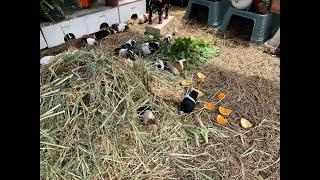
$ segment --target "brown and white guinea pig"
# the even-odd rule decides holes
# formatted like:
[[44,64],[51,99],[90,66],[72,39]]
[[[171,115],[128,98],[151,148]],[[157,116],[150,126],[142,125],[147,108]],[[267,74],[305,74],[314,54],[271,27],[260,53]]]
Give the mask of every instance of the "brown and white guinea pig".
[[187,113],[189,113],[193,111],[194,110],[198,95],[198,92],[194,91],[191,91],[190,93],[186,95],[181,103],[180,108],[180,112]]
[[155,124],[156,123],[155,116],[151,108],[147,107],[148,106],[145,106],[141,107],[137,110],[140,116],[142,116],[143,123],[146,125],[153,124]]
[[173,38],[173,36],[169,34],[167,34],[164,36],[164,40],[163,38],[164,42],[171,44],[170,43],[172,42]]
[[144,56],[152,54],[156,51],[160,49],[160,43],[158,42],[145,42],[147,43],[143,43],[141,46],[141,50]]
[[173,74],[177,75],[181,75],[180,74],[187,66],[187,61],[184,59],[182,59],[177,62],[170,66],[170,70]]
[[154,62],[154,67],[155,65],[158,69],[162,70],[165,70],[168,66],[166,61],[160,60],[158,60]]
[[126,30],[130,29],[129,28],[128,24],[122,23],[115,23],[117,24],[113,24],[111,27],[112,29],[116,31],[116,33],[123,32]]
[[110,30],[101,30],[99,31],[94,33],[93,38],[97,40],[101,40],[107,36],[111,33]]
[[142,14],[144,15],[140,15],[138,18],[140,24],[144,24],[144,23],[148,22],[148,14]]

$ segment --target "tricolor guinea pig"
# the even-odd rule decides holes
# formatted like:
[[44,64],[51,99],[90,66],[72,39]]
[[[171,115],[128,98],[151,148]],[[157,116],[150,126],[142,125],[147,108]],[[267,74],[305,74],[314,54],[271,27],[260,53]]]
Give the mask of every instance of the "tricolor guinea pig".
[[145,56],[148,55],[152,54],[159,49],[160,49],[160,44],[157,42],[145,42],[147,43],[143,43],[141,46],[141,50]]
[[143,123],[146,125],[153,124],[155,124],[156,123],[155,116],[151,108],[147,107],[148,106],[145,106],[141,107],[137,110],[140,116],[142,116]]
[[110,30],[101,30],[99,31],[94,33],[93,38],[99,40],[101,40],[107,36],[111,33]]
[[173,39],[172,35],[168,34],[165,35],[163,40],[165,41],[163,42],[170,43],[171,43]]
[[162,60],[158,60],[154,62],[154,67],[155,65],[158,69],[162,70],[165,70],[167,66],[167,62]]
[[144,24],[144,23],[148,22],[148,14],[142,14],[144,15],[140,15],[138,18],[140,24]]
[[67,33],[69,34],[65,35],[64,40],[66,42],[68,42],[73,39],[76,39],[74,34],[70,33]]
[[180,111],[184,112],[185,113],[189,113],[193,111],[195,107],[196,101],[198,96],[198,92],[194,91],[192,91],[188,94],[187,94],[181,103],[180,107]]
[[47,65],[51,63],[54,58],[54,56],[45,56],[40,59],[40,64],[43,65]]
[[170,67],[170,69],[173,74],[180,75],[180,74],[187,66],[187,61],[184,59],[182,59],[180,60]]
[[118,23],[114,24],[110,27],[118,33],[120,32],[124,32],[124,31],[129,29],[129,26],[127,24],[123,23]]

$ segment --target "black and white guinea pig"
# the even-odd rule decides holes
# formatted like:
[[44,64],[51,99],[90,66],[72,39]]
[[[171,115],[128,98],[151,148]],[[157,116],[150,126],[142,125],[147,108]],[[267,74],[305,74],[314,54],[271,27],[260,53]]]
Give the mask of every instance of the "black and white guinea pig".
[[140,116],[141,114],[143,122],[146,125],[150,124],[154,124],[156,123],[155,116],[151,108],[147,107],[148,106],[145,106],[141,107],[137,110]]
[[100,26],[100,30],[108,30],[110,28],[108,24],[106,23],[102,23]]
[[168,34],[165,35],[163,40],[165,41],[163,42],[170,43],[171,43],[173,39],[172,35]]
[[154,67],[155,65],[158,69],[162,70],[165,70],[167,66],[167,62],[162,60],[158,60],[154,62]]
[[131,39],[129,40],[123,44],[122,44],[120,48],[134,48],[134,46],[136,43],[136,41]]
[[97,44],[97,41],[93,38],[82,38],[81,41],[84,47],[85,46],[89,46],[90,47]]
[[101,40],[110,34],[110,30],[101,30],[99,31],[94,33],[93,38],[99,40]]
[[129,29],[129,28],[128,24],[122,23],[118,23],[114,24],[110,27],[118,33],[121,32],[125,32],[124,31]]
[[159,42],[146,42],[147,43],[143,43],[141,46],[141,50],[145,56],[148,55],[152,54],[159,49],[160,49],[160,45]]
[[181,103],[180,107],[180,111],[181,111],[185,113],[189,113],[193,111],[194,110],[198,95],[198,92],[194,91],[192,91],[188,94],[187,94]]
[[76,39],[75,35],[71,33],[67,33],[69,34],[65,35],[64,40],[66,42],[68,42],[73,39]]
[[115,52],[116,55],[123,58],[127,58],[134,59],[134,54],[132,50],[132,48],[116,48],[114,52]]
[[187,66],[187,61],[184,59],[182,59],[180,60],[170,67],[170,69],[173,74],[180,75],[180,74]]

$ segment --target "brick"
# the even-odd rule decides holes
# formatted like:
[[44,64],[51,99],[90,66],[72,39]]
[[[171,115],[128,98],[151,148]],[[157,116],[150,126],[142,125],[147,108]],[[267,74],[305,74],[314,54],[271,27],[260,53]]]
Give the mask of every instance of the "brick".
[[157,17],[153,19],[153,23],[151,25],[147,24],[146,27],[146,32],[150,34],[159,35],[163,35],[167,32],[167,28],[172,24],[174,17],[175,16],[168,16],[168,19],[164,19],[163,17],[162,22],[162,24],[158,24],[158,15]]

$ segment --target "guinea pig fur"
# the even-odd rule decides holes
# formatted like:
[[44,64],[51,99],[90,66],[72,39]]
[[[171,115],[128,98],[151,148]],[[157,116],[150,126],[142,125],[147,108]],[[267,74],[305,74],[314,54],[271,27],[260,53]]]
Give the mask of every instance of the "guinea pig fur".
[[168,34],[165,35],[163,40],[165,41],[163,42],[170,43],[171,43],[173,39],[172,35]]
[[144,106],[142,107],[141,107],[137,110],[140,116],[141,115],[142,115],[143,121],[144,124],[146,125],[150,124],[154,124],[156,123],[155,118],[155,116],[151,108]]
[[98,40],[101,40],[107,36],[111,33],[109,30],[102,30],[98,31],[99,32],[94,33],[93,37]]
[[155,65],[158,69],[162,70],[166,69],[167,65],[167,62],[162,60],[157,60],[156,62],[155,60],[154,67]]
[[187,94],[181,103],[180,107],[180,111],[181,111],[185,113],[189,113],[193,111],[195,107],[196,101],[198,96],[198,92],[194,91],[191,91],[188,95]]
[[124,31],[129,29],[129,26],[127,24],[123,23],[117,23],[115,24],[114,24],[110,27],[113,29],[117,32],[124,32]]
[[137,41],[131,39],[126,42],[127,43],[122,44],[120,48],[134,48],[134,46],[136,42]]
[[141,49],[144,55],[148,55],[153,54],[156,50],[160,49],[160,44],[157,42],[145,42],[147,43],[143,43],[141,46]]
[[170,69],[173,74],[179,75],[187,66],[187,61],[184,59],[182,59],[180,60],[170,67]]
[[114,53],[120,57],[125,58],[135,59],[134,58],[134,54],[132,50],[130,49],[132,48],[116,48],[114,52],[116,52]]
[[142,14],[144,15],[140,15],[138,18],[140,24],[146,23],[148,20],[148,14]]
[[64,37],[64,41],[67,42],[68,42],[73,39],[76,39],[74,34],[70,33],[69,33]]

